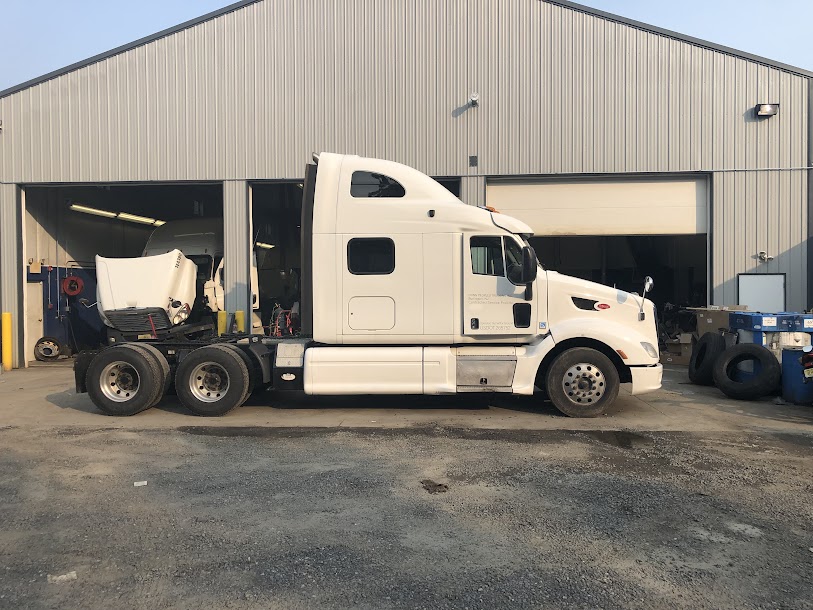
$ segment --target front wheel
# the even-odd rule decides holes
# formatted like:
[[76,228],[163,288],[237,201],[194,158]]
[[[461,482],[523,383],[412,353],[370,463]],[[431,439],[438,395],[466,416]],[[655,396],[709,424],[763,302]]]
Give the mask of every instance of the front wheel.
[[615,366],[607,356],[597,350],[589,348],[571,348],[558,355],[547,371],[545,391],[558,410],[571,417],[595,417],[601,415],[614,401],[618,394],[620,382],[618,373]]

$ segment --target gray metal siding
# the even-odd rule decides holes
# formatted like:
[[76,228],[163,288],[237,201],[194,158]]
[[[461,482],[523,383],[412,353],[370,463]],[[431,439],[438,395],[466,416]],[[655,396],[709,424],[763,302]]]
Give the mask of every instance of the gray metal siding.
[[8,312],[12,314],[13,344],[13,366],[17,367],[21,365],[20,358],[22,354],[22,321],[20,317],[24,311],[23,307],[21,287],[23,265],[20,257],[22,250],[22,234],[20,213],[21,207],[21,191],[16,185],[0,184],[0,312]]
[[[314,149],[356,152],[403,161],[434,175],[693,171],[806,165],[807,78],[550,3],[537,1],[458,0],[444,3],[311,0],[307,2],[259,2],[3,98],[0,107],[4,127],[0,140],[0,175],[4,182],[98,181],[300,178],[303,163]],[[781,102],[780,116],[757,123],[744,115],[760,100]],[[481,93],[480,108],[464,108],[470,91]],[[468,154],[480,154],[479,168],[468,168]]]
[[[808,133],[808,79],[804,76],[566,6],[537,0],[464,0],[403,2],[372,0],[264,1],[236,10],[0,99],[0,182],[239,180],[300,178],[311,151],[328,150],[388,158],[412,165],[431,175],[481,176],[704,171],[712,173],[712,270],[714,303],[736,300],[735,273],[758,269],[789,272],[790,308],[807,306],[806,258]],[[756,122],[750,111],[757,102],[780,102],[779,116]],[[763,248],[776,257],[771,264],[758,264],[753,256]],[[470,92],[479,91],[482,105],[472,109],[465,105]],[[479,167],[469,167],[468,156],[478,154]]]
[[224,235],[233,237],[224,241],[224,277],[225,304],[228,312],[243,311],[246,316],[246,324],[251,325],[251,293],[249,281],[251,244],[251,222],[249,185],[244,181],[226,181],[224,185],[224,198],[223,213]]

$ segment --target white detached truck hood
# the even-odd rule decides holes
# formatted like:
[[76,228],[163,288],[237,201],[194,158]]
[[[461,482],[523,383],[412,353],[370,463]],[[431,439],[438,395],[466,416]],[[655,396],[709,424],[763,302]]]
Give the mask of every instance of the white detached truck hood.
[[[166,312],[173,325],[182,322],[172,320],[184,306],[191,306],[194,302],[196,294],[196,264],[185,257],[180,250],[176,249],[164,254],[134,258],[108,258],[96,256],[98,310],[106,324],[111,326],[106,313],[120,310],[145,309],[160,309]],[[181,304],[176,307],[172,306],[173,301]]]

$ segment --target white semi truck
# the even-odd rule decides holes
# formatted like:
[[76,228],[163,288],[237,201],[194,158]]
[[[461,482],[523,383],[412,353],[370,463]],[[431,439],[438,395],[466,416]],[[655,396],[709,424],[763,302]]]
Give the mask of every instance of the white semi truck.
[[[503,392],[530,396],[539,387],[565,415],[587,417],[599,415],[615,400],[621,383],[629,383],[633,395],[653,391],[662,385],[654,305],[645,297],[653,282],[648,277],[641,296],[542,269],[528,240],[533,231],[524,223],[496,211],[464,204],[436,181],[414,169],[389,161],[323,152],[307,165],[302,208],[301,335],[286,340],[253,333],[233,333],[198,341],[146,338],[80,354],[75,365],[77,392],[88,392],[96,407],[111,415],[131,415],[156,405],[172,383],[182,404],[198,415],[220,416],[240,406],[255,389],[299,390],[311,395],[372,394],[451,394],[469,392]],[[120,273],[132,273],[140,258],[124,262]]]

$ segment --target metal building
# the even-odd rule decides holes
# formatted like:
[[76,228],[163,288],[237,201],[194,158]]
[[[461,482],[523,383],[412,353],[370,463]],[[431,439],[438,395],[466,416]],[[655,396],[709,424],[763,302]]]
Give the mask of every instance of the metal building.
[[[261,199],[277,210],[261,224],[285,218],[311,152],[326,150],[393,159],[442,179],[470,205],[492,205],[531,224],[540,236],[537,247],[544,264],[609,283],[637,280],[647,261],[657,260],[668,300],[732,304],[740,300],[740,281],[747,276],[750,290],[785,286],[785,308],[805,309],[813,300],[807,272],[813,181],[813,73],[560,0],[411,0],[248,0],[0,93],[0,307],[15,315],[15,366],[23,364],[40,331],[34,319],[42,299],[44,268],[81,268],[95,248],[107,248],[109,255],[136,255],[150,227],[145,223],[105,229],[122,210],[155,219],[183,200],[184,215],[212,209],[223,218],[228,308],[247,309],[250,252]],[[111,217],[74,214],[79,205],[110,211]]]

